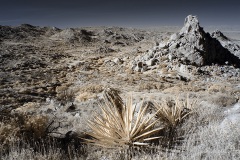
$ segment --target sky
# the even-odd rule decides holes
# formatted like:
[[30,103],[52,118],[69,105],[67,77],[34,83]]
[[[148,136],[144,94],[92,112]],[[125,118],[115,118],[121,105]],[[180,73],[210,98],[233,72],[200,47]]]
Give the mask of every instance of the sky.
[[112,26],[135,27],[146,27],[169,26],[182,26],[187,15],[197,15],[201,25],[204,26],[240,26],[240,0],[172,0],[0,0],[0,25],[4,25],[17,26],[24,23],[40,26],[55,26],[60,28],[94,26]]

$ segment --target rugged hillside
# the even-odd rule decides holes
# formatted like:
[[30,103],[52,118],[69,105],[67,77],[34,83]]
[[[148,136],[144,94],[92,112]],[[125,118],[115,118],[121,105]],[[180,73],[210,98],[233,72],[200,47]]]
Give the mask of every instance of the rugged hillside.
[[[90,159],[105,159],[110,151],[113,158],[121,159],[111,150],[105,150],[100,147],[86,147],[82,142],[86,137],[86,132],[90,130],[86,121],[94,119],[94,114],[100,110],[99,103],[108,98],[109,113],[113,111],[110,105],[122,105],[127,99],[133,102],[133,108],[129,109],[117,110],[123,114],[119,118],[125,117],[125,111],[132,114],[127,114],[129,124],[133,117],[132,112],[146,112],[147,116],[151,115],[153,119],[159,116],[153,116],[155,103],[163,103],[168,109],[162,113],[171,116],[170,120],[163,117],[164,122],[173,120],[171,127],[159,133],[160,138],[169,135],[170,139],[162,139],[154,144],[157,148],[146,148],[142,151],[138,149],[139,153],[132,155],[135,159],[136,156],[153,152],[153,159],[157,156],[167,159],[178,159],[180,155],[182,159],[192,159],[212,156],[214,145],[220,146],[218,153],[228,154],[222,159],[230,159],[229,150],[234,151],[239,150],[239,129],[240,75],[239,46],[233,42],[219,31],[210,34],[205,32],[199,24],[197,17],[189,15],[185,20],[184,25],[176,34],[176,27],[164,27],[157,29],[136,29],[116,27],[90,27],[61,29],[54,27],[39,27],[26,24],[16,27],[0,26],[0,140],[0,157],[5,156],[8,160],[14,151],[8,145],[20,140],[21,147],[30,148],[31,152],[41,155],[43,150],[52,149],[57,156],[66,157],[76,156],[77,149],[82,149],[80,156],[86,156]],[[103,115],[103,120],[97,119],[107,128],[116,126],[122,128],[122,124],[115,125],[116,119],[112,116],[113,121],[108,123],[101,122],[107,120]],[[178,114],[184,114],[187,120],[179,121]],[[110,90],[113,95],[106,98],[105,90]],[[181,103],[184,110],[172,110]],[[140,109],[141,104],[148,106],[144,111]],[[156,121],[150,125],[156,124],[162,125],[162,122]],[[230,124],[234,127],[230,129],[226,129]],[[119,130],[113,133],[118,137]],[[192,109],[191,116],[186,116]],[[185,107],[194,104],[193,108]],[[142,114],[138,114],[141,118],[145,118]],[[177,128],[173,128],[176,124],[180,124]],[[230,146],[225,144],[231,141]],[[110,99],[117,98],[115,102]],[[54,140],[54,144],[48,140]],[[115,152],[119,155],[119,149]],[[133,99],[128,98],[132,95]],[[174,147],[179,150],[175,151]]]
[[[82,28],[59,29],[55,27],[40,27],[24,24],[18,27],[0,26],[0,63],[1,61],[0,72],[1,92],[0,105],[7,107],[18,107],[27,102],[44,102],[47,97],[56,97],[57,95],[56,87],[68,85],[68,86],[76,80],[80,73],[73,72],[85,67],[85,70],[93,70],[89,64],[96,65],[94,61],[92,61],[93,57],[106,57],[112,54],[123,52],[127,53],[131,52],[142,45],[144,47],[155,44],[156,39],[152,38],[155,33],[142,30],[121,28],[117,27]],[[138,48],[139,52],[140,51],[145,49]],[[80,68],[76,69],[76,65]]]
[[[213,78],[219,81],[224,81],[231,77],[240,78],[239,66],[239,46],[232,42],[219,31],[215,32],[211,35],[205,32],[200,26],[196,16],[188,16],[185,21],[183,27],[180,32],[174,33],[166,28],[157,30],[151,30],[129,29],[117,27],[71,28],[62,30],[55,27],[37,27],[26,24],[16,27],[0,26],[0,39],[1,37],[0,50],[1,63],[0,70],[1,93],[0,104],[4,107],[19,107],[25,103],[30,102],[45,102],[46,98],[51,98],[63,101],[65,91],[76,92],[72,95],[71,102],[79,94],[76,88],[82,88],[96,85],[102,88],[106,86],[120,87],[125,92],[132,91],[139,91],[143,88],[155,89],[159,87],[165,89],[171,86],[173,82],[177,84],[183,81],[190,81],[198,79],[209,79]],[[144,74],[140,74],[136,72],[147,72]],[[151,74],[152,80],[147,76]],[[156,82],[161,77],[161,81]],[[223,66],[211,65],[216,64]]]

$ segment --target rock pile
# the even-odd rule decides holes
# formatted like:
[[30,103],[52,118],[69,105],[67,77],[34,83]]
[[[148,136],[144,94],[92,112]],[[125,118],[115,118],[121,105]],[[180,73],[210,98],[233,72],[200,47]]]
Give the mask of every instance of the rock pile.
[[[227,45],[223,45],[226,41],[230,42],[224,35],[217,32],[211,36],[210,34],[205,32],[202,27],[200,27],[198,20],[196,16],[190,15],[186,17],[184,25],[180,32],[172,35],[167,43],[161,43],[157,46],[156,46],[151,50],[147,51],[144,55],[141,55],[135,58],[133,62],[133,69],[136,71],[145,71],[149,69],[153,68],[154,65],[164,63],[171,62],[171,64],[178,64],[193,65],[198,67],[207,65],[218,64],[226,64],[233,65],[237,67],[240,67],[239,49],[237,45],[233,45],[233,43],[227,43]],[[220,42],[217,37],[221,36],[224,41]]]

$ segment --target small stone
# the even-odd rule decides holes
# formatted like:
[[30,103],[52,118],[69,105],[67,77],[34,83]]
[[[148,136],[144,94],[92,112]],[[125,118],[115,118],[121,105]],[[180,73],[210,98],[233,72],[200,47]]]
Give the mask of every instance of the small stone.
[[147,61],[146,60],[146,64],[147,66],[151,66],[155,65],[155,63],[156,59],[153,58],[151,59]]
[[163,43],[160,43],[159,46],[159,48],[166,49],[168,47],[167,44]]
[[179,39],[180,38],[179,34],[176,33],[174,34],[170,37],[170,41],[174,41]]
[[112,61],[117,64],[122,64],[123,61],[119,58],[116,58]]

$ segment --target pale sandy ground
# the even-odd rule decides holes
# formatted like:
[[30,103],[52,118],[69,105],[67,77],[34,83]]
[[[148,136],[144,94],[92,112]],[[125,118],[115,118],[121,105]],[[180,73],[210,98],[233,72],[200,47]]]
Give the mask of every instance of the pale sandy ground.
[[[102,43],[102,41],[90,43],[92,45],[83,45],[82,42],[69,43],[59,39],[53,39],[47,35],[41,36],[29,43],[29,39],[24,42],[12,40],[4,40],[2,43],[3,46],[7,46],[8,49],[14,47],[17,51],[19,46],[41,47],[30,49],[40,54],[25,54],[26,58],[15,59],[13,62],[18,63],[31,63],[30,57],[40,59],[40,62],[47,63],[46,67],[38,68],[38,62],[33,69],[24,68],[24,72],[20,69],[14,69],[14,64],[10,65],[10,63],[3,66],[8,68],[12,73],[2,70],[1,74],[7,76],[1,88],[5,93],[8,86],[12,86],[10,94],[7,98],[10,102],[14,103],[14,94],[27,95],[26,102],[36,101],[34,97],[38,98],[37,102],[44,102],[46,98],[63,100],[63,93],[70,92],[70,102],[76,103],[76,107],[84,107],[80,104],[84,101],[84,105],[88,100],[88,95],[94,99],[101,96],[101,92],[104,87],[111,87],[119,89],[124,97],[129,93],[135,94],[138,100],[141,97],[153,97],[154,94],[157,99],[163,94],[176,95],[189,92],[196,94],[202,95],[206,94],[207,98],[209,92],[213,91],[225,96],[235,98],[232,103],[238,101],[238,97],[237,93],[239,81],[233,78],[219,79],[217,75],[208,77],[207,75],[193,77],[188,83],[173,77],[162,78],[158,74],[161,68],[142,73],[134,72],[131,69],[131,62],[136,56],[141,55],[148,50],[153,48],[157,42],[165,42],[175,32],[179,31],[180,27],[167,27],[153,28],[139,32],[138,30],[124,30],[111,28],[115,33],[131,35],[132,33],[143,33],[144,40],[127,45],[115,45]],[[229,37],[235,42],[240,41],[240,36],[239,31],[229,31],[224,28],[224,34]],[[103,28],[87,28],[88,30],[93,31],[97,30],[98,34],[102,32]],[[216,26],[209,29],[205,27],[207,31],[215,30]],[[106,48],[112,48],[112,52],[105,51]],[[23,77],[27,77],[28,81],[20,78],[19,74]],[[121,62],[116,63],[115,59],[120,59]],[[128,41],[120,38],[120,41],[126,42]],[[8,107],[12,104],[4,102]],[[100,37],[100,39],[106,39],[109,37]],[[32,72],[37,75],[29,76]],[[211,79],[217,79],[211,83]],[[3,97],[2,101],[7,101]],[[20,100],[23,105],[24,100]],[[115,42],[115,39],[109,39]],[[217,29],[221,30],[221,26]],[[63,103],[68,103],[67,100]],[[217,89],[210,89],[215,87]],[[35,95],[33,98],[31,94]]]
[[[136,56],[141,55],[148,50],[153,48],[157,42],[167,41],[170,35],[179,30],[181,27],[163,27],[146,30],[143,34],[145,39],[128,45],[123,45],[103,44],[102,41],[88,45],[84,45],[81,43],[71,43],[60,40],[54,40],[45,35],[31,42],[27,40],[23,42],[15,40],[4,40],[1,42],[2,52],[11,52],[13,57],[9,56],[11,60],[8,64],[6,59],[0,70],[1,79],[1,106],[8,107],[19,108],[13,112],[26,113],[32,115],[43,113],[49,116],[56,115],[53,118],[64,121],[64,126],[58,131],[64,134],[70,130],[80,133],[87,130],[85,119],[91,119],[93,111],[98,110],[97,101],[102,98],[102,92],[105,87],[110,87],[115,88],[121,91],[121,95],[124,99],[132,94],[134,99],[134,103],[138,103],[142,99],[159,102],[163,99],[173,99],[179,96],[183,98],[188,96],[192,99],[198,99],[200,103],[204,103],[214,105],[225,108],[240,102],[240,79],[236,77],[227,77],[224,79],[217,75],[201,75],[190,77],[190,81],[180,80],[171,75],[168,77],[161,77],[158,73],[162,68],[158,68],[142,73],[131,71],[131,62]],[[234,42],[240,44],[240,29],[238,30],[225,30],[222,32]],[[131,30],[121,31],[115,31],[131,35]],[[112,52],[104,51],[107,47],[114,50]],[[70,111],[68,110],[73,104],[74,108]],[[98,32],[103,29],[97,28]],[[125,43],[127,40],[120,39]],[[15,64],[19,64],[19,69]],[[90,28],[91,31],[96,28]]]

